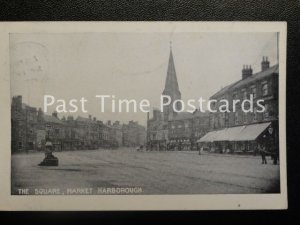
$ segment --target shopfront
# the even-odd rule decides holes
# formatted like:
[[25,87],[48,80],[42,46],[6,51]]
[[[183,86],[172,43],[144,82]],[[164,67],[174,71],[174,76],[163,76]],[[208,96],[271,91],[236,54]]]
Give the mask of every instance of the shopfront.
[[267,148],[271,149],[272,146],[276,146],[275,132],[274,125],[270,121],[265,123],[253,124],[228,128],[223,129],[209,132],[197,141],[199,143],[206,149],[211,152],[222,153],[250,154],[257,154],[257,147],[258,143],[264,144]]

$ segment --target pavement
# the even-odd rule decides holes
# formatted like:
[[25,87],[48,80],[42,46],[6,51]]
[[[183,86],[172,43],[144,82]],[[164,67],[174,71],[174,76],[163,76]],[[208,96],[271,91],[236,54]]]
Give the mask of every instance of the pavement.
[[105,190],[113,188],[138,188],[137,194],[230,194],[253,193],[275,193],[279,192],[279,165],[273,165],[271,159],[267,158],[269,164],[261,164],[261,158],[252,156],[243,157],[231,155],[226,155],[206,154],[198,155],[198,152],[180,152],[176,151],[166,152],[138,152],[133,149],[122,148],[117,150],[87,150],[56,152],[53,154],[59,158],[59,167],[41,167],[37,165],[44,159],[44,154],[39,152],[25,154],[14,154],[12,157],[12,194],[18,194],[20,190],[28,189],[30,194],[99,194],[99,190]]

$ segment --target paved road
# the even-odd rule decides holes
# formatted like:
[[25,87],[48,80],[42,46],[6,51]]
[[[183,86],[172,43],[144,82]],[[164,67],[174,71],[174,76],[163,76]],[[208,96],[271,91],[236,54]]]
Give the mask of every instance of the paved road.
[[141,187],[143,194],[190,194],[243,193],[261,193],[278,191],[279,187],[279,166],[270,164],[262,165],[260,157],[243,157],[233,156],[211,155],[206,154],[200,156],[195,152],[138,152],[128,149],[120,149],[118,150],[97,150],[58,152],[54,154],[58,156],[60,163],[59,167],[40,167],[36,165],[44,158],[43,153],[17,154],[12,156],[12,192],[17,193],[18,188],[28,188],[33,192],[34,188],[59,188],[64,191],[67,188],[94,188],[93,193],[97,188],[124,187]]

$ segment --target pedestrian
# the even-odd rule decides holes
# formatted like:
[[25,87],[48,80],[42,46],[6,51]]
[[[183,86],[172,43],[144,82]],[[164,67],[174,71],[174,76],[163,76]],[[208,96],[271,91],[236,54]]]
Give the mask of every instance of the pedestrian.
[[259,143],[258,147],[258,151],[260,152],[262,159],[262,164],[267,164],[266,156],[266,152],[265,147],[264,145],[260,145]]

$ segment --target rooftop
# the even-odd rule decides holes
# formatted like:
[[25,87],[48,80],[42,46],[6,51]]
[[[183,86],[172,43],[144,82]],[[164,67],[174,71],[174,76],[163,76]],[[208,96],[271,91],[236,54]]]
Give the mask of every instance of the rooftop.
[[219,91],[214,94],[214,95],[210,97],[211,99],[216,98],[224,94],[230,89],[236,89],[241,87],[249,83],[262,79],[271,75],[272,74],[278,74],[279,72],[279,65],[277,64],[263,71],[261,71],[250,76],[244,79],[239,80],[231,84],[226,86]]

